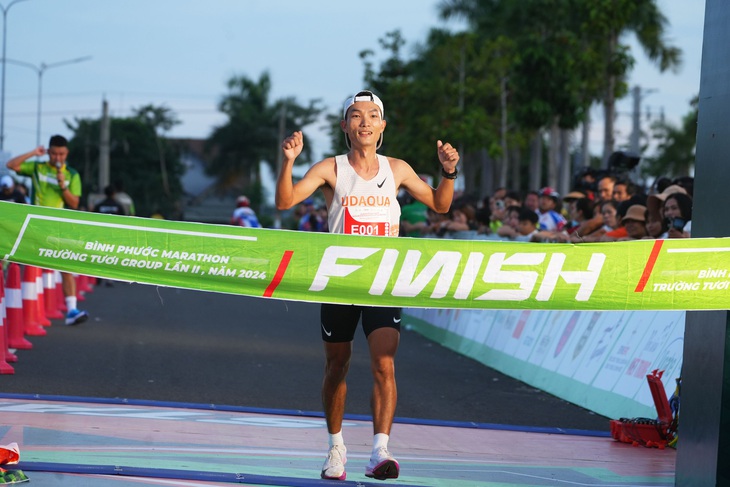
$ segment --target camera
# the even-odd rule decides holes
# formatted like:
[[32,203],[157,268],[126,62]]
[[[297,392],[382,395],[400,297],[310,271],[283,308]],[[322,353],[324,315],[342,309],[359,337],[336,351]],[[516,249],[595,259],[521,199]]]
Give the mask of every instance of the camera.
[[632,170],[640,163],[640,156],[631,152],[623,151],[616,151],[611,154],[608,161],[609,170],[614,173],[624,173]]
[[607,169],[600,169],[586,168],[574,175],[573,187],[578,191],[595,193],[597,190],[597,183],[603,176],[625,177],[639,164],[641,159],[639,155],[626,151],[615,151],[609,157]]

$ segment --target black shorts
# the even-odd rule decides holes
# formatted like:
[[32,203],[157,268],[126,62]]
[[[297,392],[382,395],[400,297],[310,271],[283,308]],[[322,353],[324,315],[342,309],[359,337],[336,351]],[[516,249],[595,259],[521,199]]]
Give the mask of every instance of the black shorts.
[[401,308],[385,307],[377,307],[331,304],[321,304],[321,329],[322,339],[326,342],[339,343],[352,341],[360,318],[362,318],[362,326],[366,337],[375,330],[381,328],[393,328],[400,331],[401,313]]

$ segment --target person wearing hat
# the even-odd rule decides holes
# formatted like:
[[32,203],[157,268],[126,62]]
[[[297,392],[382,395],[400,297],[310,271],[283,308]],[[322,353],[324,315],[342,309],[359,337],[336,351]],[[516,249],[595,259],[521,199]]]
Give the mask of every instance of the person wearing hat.
[[651,215],[650,219],[653,221],[662,221],[665,219],[664,208],[665,201],[667,197],[673,194],[678,193],[687,195],[687,191],[681,186],[672,184],[668,186],[659,193],[650,194],[647,198],[646,204],[647,208]]
[[26,203],[25,197],[16,187],[14,180],[8,175],[4,175],[0,180],[0,201],[9,201],[17,203]]
[[646,215],[647,209],[645,206],[636,204],[629,207],[622,219],[622,223],[626,230],[627,236],[619,240],[633,240],[646,238],[648,236],[646,228]]
[[[284,210],[291,208],[321,188],[327,205],[329,232],[334,233],[398,237],[401,212],[397,197],[400,188],[405,189],[412,197],[438,213],[447,213],[452,203],[459,155],[452,145],[438,140],[435,145],[441,178],[436,189],[430,186],[403,160],[378,154],[387,124],[382,100],[370,91],[361,91],[345,100],[340,125],[349,151],[345,154],[327,158],[313,165],[299,181],[293,183],[292,168],[304,145],[302,131],[296,131],[282,142],[283,162],[277,179],[275,200],[277,209]],[[345,480],[346,449],[342,429],[347,389],[346,378],[352,353],[353,339],[360,318],[368,343],[374,384],[371,400],[374,433],[372,454],[365,470],[365,476],[381,480],[399,477],[399,465],[387,448],[395,411],[397,398],[394,363],[400,335],[401,308],[321,304],[321,330],[325,353],[325,372],[322,388],[323,405],[329,437],[329,450],[321,472],[321,478]]]
[[540,231],[553,232],[558,232],[563,230],[567,223],[565,218],[557,209],[560,198],[559,193],[552,188],[548,187],[544,187],[539,192],[539,227]]
[[[82,187],[80,175],[76,170],[67,165],[67,158],[69,154],[68,141],[62,135],[55,135],[50,138],[48,150],[41,146],[11,159],[7,162],[6,166],[17,173],[31,178],[33,186],[33,204],[46,207],[78,209],[82,192]],[[77,297],[75,277],[71,274],[66,272],[61,272],[63,289],[67,311],[65,325],[75,325],[88,320],[88,312],[77,309]],[[32,157],[40,157],[48,154],[48,161],[41,161],[27,160]]]
[[261,226],[256,214],[252,208],[250,208],[250,200],[244,195],[240,195],[236,201],[236,208],[233,213],[231,219],[231,224],[234,225],[251,228],[260,228]]

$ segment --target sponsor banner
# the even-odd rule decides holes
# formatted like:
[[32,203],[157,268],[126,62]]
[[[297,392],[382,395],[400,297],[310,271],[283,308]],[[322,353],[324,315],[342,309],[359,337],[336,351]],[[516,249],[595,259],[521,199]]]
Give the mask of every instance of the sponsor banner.
[[682,375],[685,311],[646,311],[496,310],[429,309],[415,308],[403,310],[403,322],[406,326],[443,345],[512,377],[609,418],[630,417],[655,417],[657,413],[646,376],[656,369],[664,371],[662,380],[668,397],[675,390],[677,378]]
[[[0,257],[6,260],[57,270],[140,283],[289,300],[370,305],[431,308],[595,310],[701,310],[726,309],[730,292],[730,238],[702,239],[645,240],[625,242],[574,244],[520,243],[484,241],[374,237],[260,229],[127,217],[47,208],[0,202]],[[529,333],[531,323],[527,315],[517,333]],[[566,331],[562,341],[567,342],[573,334]]]

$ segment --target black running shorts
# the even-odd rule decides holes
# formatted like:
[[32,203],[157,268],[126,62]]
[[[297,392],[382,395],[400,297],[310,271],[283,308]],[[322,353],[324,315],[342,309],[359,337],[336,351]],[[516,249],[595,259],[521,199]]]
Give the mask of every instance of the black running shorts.
[[377,307],[331,304],[321,304],[321,329],[322,339],[326,342],[339,343],[352,341],[360,318],[362,318],[362,326],[366,337],[377,328],[393,328],[400,331],[401,313],[401,308],[385,307]]

